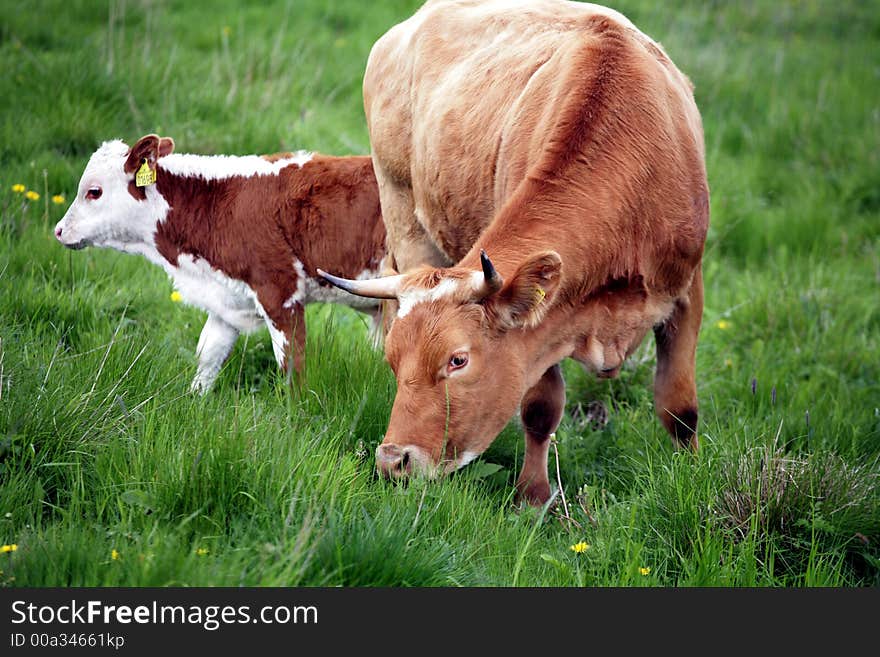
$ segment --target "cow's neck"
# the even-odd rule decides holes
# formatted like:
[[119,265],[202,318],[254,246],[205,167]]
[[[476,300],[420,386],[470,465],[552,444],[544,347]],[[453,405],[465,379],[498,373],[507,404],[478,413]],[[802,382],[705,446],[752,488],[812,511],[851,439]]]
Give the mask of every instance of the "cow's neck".
[[457,266],[477,270],[481,269],[480,252],[484,250],[503,279],[508,280],[528,258],[544,251],[555,251],[562,259],[562,273],[552,306],[536,327],[517,330],[529,372],[539,378],[547,368],[567,357],[573,357],[597,372],[616,371],[622,361],[641,341],[653,320],[658,321],[669,313],[667,300],[649,299],[642,275],[637,269],[636,259],[621,257],[608,260],[606,247],[595,243],[595,231],[590,231],[591,217],[582,215],[571,221],[563,221],[554,216],[546,216],[550,207],[561,213],[564,206],[548,202],[548,194],[527,183],[521,186]]
[[[480,237],[465,257],[457,265],[476,270],[480,269],[480,251],[484,249],[497,270],[505,280],[513,276],[526,257],[544,251],[556,251],[562,259],[562,277],[559,291],[568,296],[567,286],[576,283],[568,273],[576,269],[581,287],[593,273],[591,264],[583,254],[591,252],[589,248],[584,246],[586,224],[577,225],[520,216],[506,217],[499,215]],[[601,285],[603,281],[596,280],[596,284]]]
[[522,355],[527,377],[527,387],[534,385],[548,368],[568,357],[573,356],[589,332],[589,328],[581,322],[572,321],[572,318],[564,313],[551,310],[537,327],[512,331],[508,336],[518,343],[516,351]]
[[603,378],[616,376],[622,364],[641,343],[652,327],[670,317],[674,304],[671,298],[647,295],[639,277],[627,285],[615,285],[601,290],[578,304],[555,303],[536,327],[513,330],[511,337],[517,341],[516,349],[522,356],[525,369],[528,373],[529,385],[535,384],[546,369],[570,356]]

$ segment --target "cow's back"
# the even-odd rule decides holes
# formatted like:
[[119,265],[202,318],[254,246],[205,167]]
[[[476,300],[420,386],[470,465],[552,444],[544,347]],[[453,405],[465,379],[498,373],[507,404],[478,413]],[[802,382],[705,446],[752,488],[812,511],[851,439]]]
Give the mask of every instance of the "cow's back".
[[670,84],[684,87],[688,84],[658,46],[618,13],[600,6],[572,2],[499,0],[485,2],[444,0],[426,3],[414,16],[391,29],[375,44],[368,63],[364,84],[365,108],[371,135],[374,160],[382,174],[412,186],[416,216],[452,262],[461,259],[556,136],[553,131],[561,104],[567,102],[586,44],[594,37],[596,19],[604,18],[622,27],[632,49],[649,50],[670,77]]

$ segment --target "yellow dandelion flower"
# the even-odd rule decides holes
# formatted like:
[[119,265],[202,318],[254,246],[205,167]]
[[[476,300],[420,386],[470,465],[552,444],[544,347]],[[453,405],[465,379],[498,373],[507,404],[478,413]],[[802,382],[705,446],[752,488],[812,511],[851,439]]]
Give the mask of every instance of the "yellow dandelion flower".
[[57,194],[52,196],[52,202],[57,205],[63,204],[65,202],[65,198],[62,194]]
[[649,575],[651,570],[650,567],[640,567],[639,571],[641,575],[645,576]]
[[722,320],[724,319],[720,320],[716,323],[716,327],[721,330],[726,330],[730,328],[731,324],[728,320]]
[[196,550],[196,554],[199,556],[204,556],[208,554],[210,551],[206,548],[201,547]]
[[16,551],[18,548],[17,544],[6,544],[8,545],[4,545],[0,546],[0,553],[7,553]]
[[222,29],[222,33],[225,37],[229,37],[231,33],[231,28],[228,26],[224,26]]
[[733,363],[732,359],[728,359],[725,359],[724,363],[725,367],[732,367]]
[[181,293],[176,290],[175,290],[171,293],[170,297],[171,301],[176,303],[180,303],[183,299]]
[[20,184],[14,184],[11,188],[13,192],[18,193],[24,193],[26,188],[25,189],[25,185],[18,183]]
[[121,556],[119,552],[114,548],[111,552],[111,559],[114,560],[118,560]]
[[28,190],[25,195],[28,200],[35,201],[39,200],[40,196],[38,193],[32,190]]
[[591,546],[585,542],[582,541],[570,546],[570,549],[576,553],[580,554],[586,552]]

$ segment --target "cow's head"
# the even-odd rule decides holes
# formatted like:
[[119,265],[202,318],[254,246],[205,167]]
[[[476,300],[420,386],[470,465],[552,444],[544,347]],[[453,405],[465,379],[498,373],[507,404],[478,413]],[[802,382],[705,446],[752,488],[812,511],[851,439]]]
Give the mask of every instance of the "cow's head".
[[105,142],[91,157],[81,178],[76,197],[63,218],[55,226],[55,237],[68,248],[77,249],[92,245],[121,248],[125,245],[150,239],[155,229],[156,221],[162,218],[167,210],[164,200],[149,184],[139,186],[135,175],[144,167],[155,173],[158,158],[172,153],[174,146],[173,140],[150,134],[142,138],[131,148],[119,140]]
[[344,280],[318,270],[327,280],[341,288],[358,295],[397,300],[399,310],[385,341],[386,357],[397,378],[397,391],[386,435],[376,454],[377,469],[385,475],[396,477],[418,472],[431,476],[461,468],[485,450],[513,416],[526,390],[529,366],[527,355],[528,329],[537,325],[553,302],[560,276],[561,258],[552,250],[535,255],[520,264],[505,282],[483,252],[481,271],[458,267],[443,269],[427,268],[404,274],[366,281]]

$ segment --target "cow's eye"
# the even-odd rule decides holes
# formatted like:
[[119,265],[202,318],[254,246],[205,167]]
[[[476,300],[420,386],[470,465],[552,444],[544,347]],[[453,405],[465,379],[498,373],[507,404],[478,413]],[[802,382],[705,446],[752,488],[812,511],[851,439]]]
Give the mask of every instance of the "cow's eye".
[[460,369],[464,367],[468,364],[468,354],[461,352],[459,352],[452,355],[449,361],[448,366],[449,371],[452,371]]
[[91,200],[95,200],[99,199],[102,195],[102,189],[99,187],[93,187],[88,189],[85,195],[87,199]]

